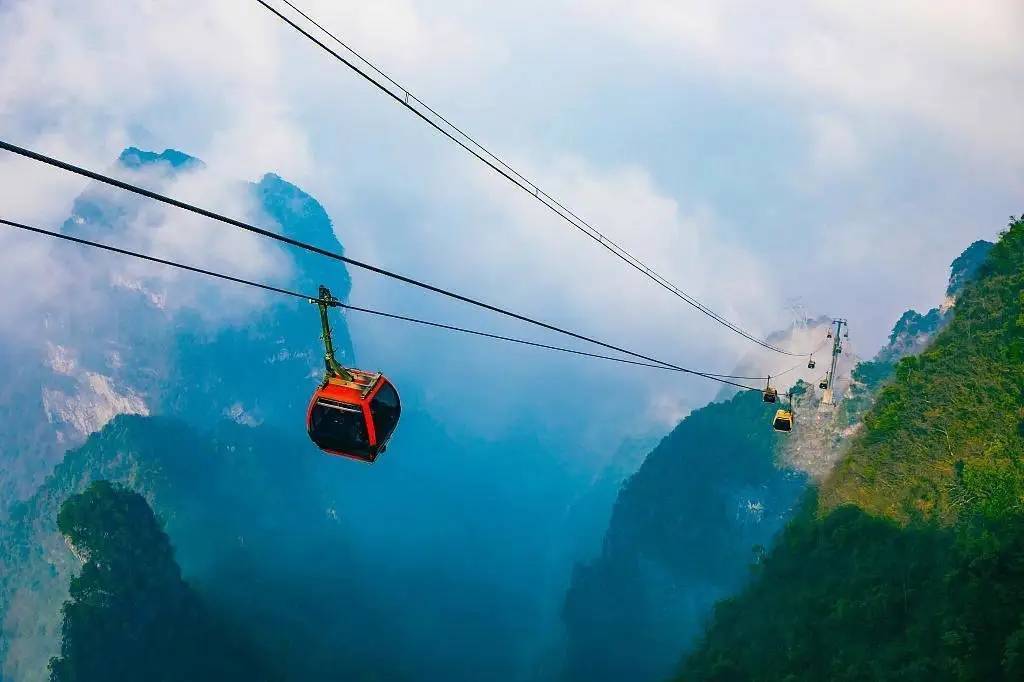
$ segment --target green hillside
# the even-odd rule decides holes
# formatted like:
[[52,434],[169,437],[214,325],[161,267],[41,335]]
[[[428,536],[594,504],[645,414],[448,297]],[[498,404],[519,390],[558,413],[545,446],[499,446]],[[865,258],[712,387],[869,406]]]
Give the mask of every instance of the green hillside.
[[79,680],[167,680],[265,680],[282,678],[237,633],[213,617],[189,585],[183,581],[170,541],[144,498],[137,493],[103,480],[94,482],[84,492],[68,498],[60,508],[57,524],[68,546],[83,563],[80,572],[70,582],[70,598],[63,606],[61,654],[49,662],[52,682],[73,682]]
[[865,418],[865,426],[842,463],[783,533],[767,559],[754,567],[751,585],[736,597],[720,604],[700,646],[683,665],[680,680],[1007,680],[1024,678],[1024,380],[1024,220],[1014,220],[960,296],[952,320],[922,355],[901,359],[891,380]]
[[918,514],[951,522],[966,508],[989,507],[992,512],[1019,510],[1022,483],[1017,460],[1024,451],[1024,435],[1021,430],[1021,392],[1024,387],[1024,319],[1021,314],[1024,280],[1024,224],[1016,220],[981,268],[977,281],[963,290],[949,326],[922,355],[904,358],[896,367],[896,380],[883,390],[874,409],[865,418],[866,431],[821,491],[823,510],[852,502],[866,511],[904,521]]

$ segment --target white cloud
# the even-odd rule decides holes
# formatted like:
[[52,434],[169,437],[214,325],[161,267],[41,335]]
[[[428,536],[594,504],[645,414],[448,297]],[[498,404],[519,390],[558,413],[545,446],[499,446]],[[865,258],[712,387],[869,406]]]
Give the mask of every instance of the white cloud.
[[[466,278],[504,271],[500,292],[524,303],[542,300],[578,322],[599,323],[602,332],[621,335],[626,328],[634,339],[655,339],[685,355],[711,344],[734,344],[727,334],[715,335],[713,326],[703,337],[688,333],[687,328],[708,323],[669,292],[649,283],[642,275],[525,195],[501,187],[502,181],[480,173],[473,184],[488,202],[483,211],[489,218],[474,235],[473,259],[464,266],[478,270]],[[778,313],[768,303],[772,294],[769,287],[757,285],[768,280],[755,258],[732,240],[707,207],[692,206],[687,209],[658,187],[647,171],[635,164],[602,170],[574,157],[556,157],[546,162],[539,160],[517,165],[570,207],[586,207],[582,217],[682,289],[729,318],[746,320],[744,324],[758,326]],[[515,277],[525,270],[530,276]]]
[[[461,81],[482,73],[507,58],[507,53],[500,44],[486,38],[464,23],[455,19],[456,13],[448,12],[438,3],[415,3],[408,0],[380,0],[370,3],[327,0],[309,0],[298,5],[325,28],[343,40],[350,47],[380,66],[398,81],[406,83],[416,92],[419,86],[434,88],[454,79]],[[320,50],[300,39],[297,32],[282,24],[280,29],[290,38],[299,42],[310,58]],[[311,63],[325,69],[334,69],[335,65],[326,57],[311,59]],[[293,18],[298,17],[282,3],[275,3],[283,13]],[[345,49],[327,39],[331,48],[345,53]]]
[[710,69],[710,77],[735,79],[765,93],[777,92],[846,109],[847,116],[870,117],[880,113],[900,115],[950,137],[963,152],[984,154],[986,158],[1019,157],[1024,148],[1018,95],[1024,86],[1024,44],[1018,39],[1024,26],[1024,5],[1014,0],[973,3],[941,1],[835,3],[827,0],[804,0],[795,3],[759,5],[736,1],[700,0],[641,0],[624,5],[606,0],[592,0],[574,5],[578,12],[617,38],[628,34],[640,48],[669,55],[676,68],[693,71]]
[[46,0],[12,3],[3,10],[0,39],[5,46],[5,58],[0,64],[0,117],[7,139],[62,156],[84,165],[107,167],[123,147],[143,136],[148,147],[186,147],[227,173],[242,168],[246,175],[276,151],[275,168],[303,171],[305,136],[288,119],[290,106],[281,90],[280,59],[276,28],[241,0],[210,3],[145,2],[128,5],[110,0],[82,4]]

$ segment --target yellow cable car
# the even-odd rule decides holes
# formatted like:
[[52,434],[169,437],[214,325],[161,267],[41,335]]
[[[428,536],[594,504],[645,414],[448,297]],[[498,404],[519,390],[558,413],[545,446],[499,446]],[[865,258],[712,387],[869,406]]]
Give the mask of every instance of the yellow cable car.
[[776,413],[773,422],[774,431],[787,433],[792,431],[793,425],[793,413],[791,410],[783,409],[779,409]]
[[787,433],[793,430],[793,412],[786,410],[780,410],[775,413],[775,418],[771,424],[772,428],[783,433]]
[[776,413],[772,423],[774,431],[788,433],[792,431],[795,419],[794,398],[792,391],[785,393],[789,403],[787,407],[780,408]]

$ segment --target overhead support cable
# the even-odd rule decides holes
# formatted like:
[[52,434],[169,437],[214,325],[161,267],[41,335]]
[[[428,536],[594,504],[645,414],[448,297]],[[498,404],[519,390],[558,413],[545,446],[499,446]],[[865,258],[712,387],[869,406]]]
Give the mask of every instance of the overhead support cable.
[[704,373],[679,366],[545,322],[383,268],[241,221],[88,169],[0,140],[1,149],[60,169],[105,184],[256,234],[413,286],[551,331],[649,362],[657,363],[684,373],[713,378]]
[[[725,380],[714,374],[696,372],[659,363],[644,362],[568,348],[421,319],[343,303],[334,299],[323,301],[319,298],[299,292],[157,257],[127,249],[5,219],[0,217],[0,224],[37,234],[50,236],[61,240],[147,261],[275,293],[316,303],[323,302],[334,307],[414,324],[548,350],[666,371],[684,372],[694,374],[742,389],[756,391],[760,389]],[[763,377],[750,377],[757,380]]]
[[618,258],[663,288],[727,329],[768,350],[793,357],[804,357],[810,354],[785,350],[755,336],[722,316],[684,291],[585,220],[506,162],[375,65],[289,0],[282,0],[288,7],[368,67],[372,74],[332,48],[266,0],[255,0],[267,10],[448,139],[542,204],[572,226]]

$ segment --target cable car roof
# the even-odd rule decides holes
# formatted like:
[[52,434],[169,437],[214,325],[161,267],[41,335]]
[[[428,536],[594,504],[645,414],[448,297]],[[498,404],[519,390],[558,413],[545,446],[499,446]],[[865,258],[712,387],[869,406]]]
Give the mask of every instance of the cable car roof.
[[382,374],[378,372],[369,372],[350,368],[346,368],[347,372],[352,376],[353,381],[348,381],[337,376],[330,376],[326,378],[326,384],[359,391],[361,399],[365,399],[376,385]]

